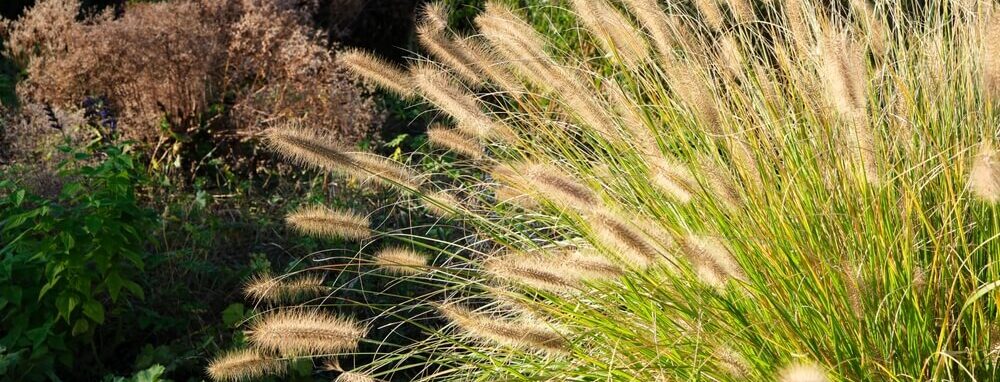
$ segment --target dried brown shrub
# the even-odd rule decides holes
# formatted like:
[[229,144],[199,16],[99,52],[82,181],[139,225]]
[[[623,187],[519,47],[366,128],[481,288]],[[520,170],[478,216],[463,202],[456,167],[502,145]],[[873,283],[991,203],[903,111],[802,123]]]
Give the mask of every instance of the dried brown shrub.
[[295,121],[304,126],[322,131],[347,142],[363,137],[380,117],[363,89],[355,85],[322,43],[323,39],[309,24],[310,12],[316,9],[315,3],[292,0],[233,0],[179,1],[129,5],[121,17],[104,14],[76,20],[80,8],[76,0],[43,0],[7,28],[7,55],[25,65],[29,77],[18,86],[18,94],[25,102],[44,102],[63,107],[79,104],[87,96],[106,96],[119,117],[119,123],[126,137],[153,144],[167,136],[158,127],[165,116],[175,133],[185,134],[204,125],[207,117],[217,111],[216,105],[224,104],[227,118],[211,120],[210,129],[213,139],[241,139],[254,136],[274,121]]

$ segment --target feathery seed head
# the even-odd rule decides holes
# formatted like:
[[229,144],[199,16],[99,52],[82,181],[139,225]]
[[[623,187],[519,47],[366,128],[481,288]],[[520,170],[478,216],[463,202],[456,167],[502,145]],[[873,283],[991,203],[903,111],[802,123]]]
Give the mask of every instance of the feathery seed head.
[[556,167],[550,165],[525,163],[516,167],[515,171],[523,176],[534,189],[542,196],[561,207],[586,210],[598,204],[599,200],[592,190],[577,181],[572,177]]
[[369,53],[359,50],[346,50],[338,54],[338,61],[343,64],[353,72],[358,75],[374,83],[385,90],[391,91],[405,98],[414,96],[413,87],[409,82],[409,78],[401,68]]
[[719,361],[720,367],[732,376],[738,378],[748,378],[750,368],[745,358],[739,353],[727,346],[724,346],[717,349],[714,353],[715,358]]
[[975,196],[985,201],[992,203],[996,203],[1000,202],[1000,151],[988,140],[984,140],[974,158],[969,179],[970,188]]
[[321,275],[315,274],[287,277],[272,277],[267,271],[251,278],[244,287],[244,294],[249,298],[256,301],[279,302],[293,302],[305,297],[318,295],[329,290],[327,286],[323,285],[323,279]]
[[542,323],[529,321],[516,321],[501,319],[488,314],[478,313],[457,304],[443,304],[437,308],[441,313],[469,335],[474,338],[512,347],[539,350],[550,353],[564,353],[568,344],[563,336]]
[[1000,103],[1000,47],[997,41],[1000,41],[1000,8],[991,12],[989,17],[985,22],[986,29],[984,34],[983,39],[985,45],[982,54],[982,67],[985,92],[996,103]]
[[688,168],[682,164],[662,158],[662,156],[657,155],[655,156],[646,156],[646,163],[650,165],[650,173],[652,182],[676,201],[683,204],[689,203],[698,187],[697,180]]
[[551,257],[532,253],[515,253],[495,256],[484,261],[484,267],[487,272],[501,279],[512,281],[535,288],[555,292],[572,292],[578,290],[579,284],[577,279],[571,277],[560,270],[558,264]]
[[446,1],[433,1],[423,5],[420,12],[423,21],[431,28],[438,31],[445,31],[448,27],[448,11]]
[[285,220],[291,227],[304,234],[312,236],[327,238],[341,238],[355,240],[363,240],[371,237],[370,223],[366,217],[344,210],[335,210],[322,206],[304,207],[288,215]]
[[434,124],[427,131],[428,140],[432,144],[449,149],[453,151],[470,157],[474,159],[480,159],[483,155],[483,148],[474,138],[469,136],[460,130],[448,128],[440,124]]
[[271,313],[265,313],[252,324],[248,337],[251,344],[263,350],[273,351],[285,356],[331,355],[354,350],[358,342],[368,330],[353,320],[321,311],[311,310],[284,310]]
[[464,80],[473,85],[478,85],[484,82],[473,63],[472,58],[468,56],[467,51],[463,49],[442,30],[432,22],[426,22],[417,26],[417,35],[420,42],[433,56],[439,59]]
[[419,187],[421,180],[408,169],[396,162],[384,157],[370,153],[352,152],[333,140],[303,129],[295,128],[273,128],[266,131],[266,140],[273,150],[291,161],[325,170],[352,176],[366,182],[375,181],[391,186],[414,189]]
[[436,216],[444,218],[451,218],[460,216],[462,212],[462,203],[456,196],[446,191],[442,190],[420,195],[424,205],[428,211]]
[[342,372],[333,382],[378,382],[378,380],[368,375],[360,373],[352,372]]
[[715,287],[724,287],[726,282],[730,277],[742,280],[746,279],[743,269],[735,259],[720,239],[714,237],[696,236],[692,235],[687,237],[681,244],[681,248],[703,281]]
[[587,29],[596,36],[606,52],[617,56],[627,65],[639,65],[649,57],[649,48],[643,36],[631,23],[628,19],[604,0],[572,0],[573,8]]
[[825,372],[817,366],[806,364],[795,364],[797,365],[788,366],[780,372],[778,381],[782,382],[829,382]]
[[609,250],[613,256],[642,269],[650,265],[661,257],[654,244],[646,237],[640,229],[629,224],[625,220],[614,216],[608,213],[598,213],[590,216],[588,221],[595,236],[595,240]]
[[694,5],[703,17],[706,23],[713,29],[717,31],[722,30],[724,25],[724,19],[721,10],[715,0],[694,0]]
[[475,96],[461,87],[444,72],[426,65],[419,65],[412,70],[412,77],[423,95],[437,107],[451,116],[458,122],[458,126],[470,135],[483,138],[490,137],[497,130],[492,119],[482,111]]
[[380,250],[374,257],[374,261],[377,266],[391,274],[402,275],[407,275],[418,274],[429,267],[427,257],[411,249],[399,247],[390,247]]
[[222,382],[255,380],[267,376],[281,376],[287,371],[287,362],[282,360],[269,358],[252,349],[239,349],[230,351],[212,360],[206,370],[208,375],[212,380]]

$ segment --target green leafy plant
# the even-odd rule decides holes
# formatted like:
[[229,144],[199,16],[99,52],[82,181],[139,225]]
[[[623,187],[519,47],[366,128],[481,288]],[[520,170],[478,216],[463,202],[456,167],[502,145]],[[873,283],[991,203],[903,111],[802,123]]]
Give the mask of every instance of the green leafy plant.
[[29,379],[37,379],[46,374],[53,377],[56,365],[71,366],[78,345],[90,342],[96,327],[104,323],[110,307],[132,297],[141,299],[145,293],[135,280],[144,266],[143,251],[157,218],[151,211],[140,206],[135,193],[144,180],[127,145],[99,144],[89,149],[73,153],[72,159],[60,164],[59,179],[64,182],[58,196],[50,200],[35,194],[11,180],[0,181],[0,243],[0,328],[3,333],[0,344],[18,359],[9,367],[8,374]]

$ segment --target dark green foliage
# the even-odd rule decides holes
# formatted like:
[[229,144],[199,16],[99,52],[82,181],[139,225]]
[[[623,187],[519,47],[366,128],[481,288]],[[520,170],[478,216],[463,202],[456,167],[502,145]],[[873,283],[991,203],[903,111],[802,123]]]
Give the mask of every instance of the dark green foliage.
[[61,163],[59,176],[64,183],[57,197],[49,199],[34,195],[21,185],[9,180],[0,181],[0,243],[0,324],[0,345],[7,350],[2,356],[8,373],[22,379],[39,379],[47,374],[52,375],[57,366],[72,367],[74,351],[79,344],[91,342],[95,329],[106,321],[108,311],[131,298],[143,299],[144,291],[135,281],[144,266],[143,253],[145,243],[157,220],[153,212],[140,206],[136,198],[136,190],[143,180],[127,147],[120,145],[100,145],[92,149],[73,153],[72,160]]

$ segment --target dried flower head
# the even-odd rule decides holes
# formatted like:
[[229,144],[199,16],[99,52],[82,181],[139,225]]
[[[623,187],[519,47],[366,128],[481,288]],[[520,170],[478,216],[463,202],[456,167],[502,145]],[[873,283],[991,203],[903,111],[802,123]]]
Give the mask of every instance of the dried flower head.
[[463,49],[433,22],[425,22],[417,27],[417,35],[419,40],[423,47],[465,81],[472,85],[478,85],[484,82],[480,76],[476,67],[473,63],[473,58],[469,56],[467,51]]
[[992,203],[1000,202],[1000,151],[989,140],[985,140],[980,146],[976,154],[973,162],[969,180],[970,187],[974,195],[983,200]]
[[487,314],[479,313],[457,304],[445,304],[438,307],[439,311],[458,326],[462,330],[474,338],[512,347],[538,350],[551,353],[562,353],[568,345],[564,336],[540,322],[528,321],[514,321],[500,318]]
[[330,138],[302,129],[293,127],[271,128],[266,131],[266,140],[273,150],[290,160],[301,164],[347,175],[366,181],[375,181],[392,186],[410,190],[419,188],[422,181],[407,168],[397,162],[375,154],[359,152],[353,152]]
[[780,372],[778,380],[781,382],[829,382],[826,373],[816,365],[806,364],[797,364],[786,367]]
[[514,253],[491,257],[484,262],[484,269],[494,276],[502,279],[512,281],[535,288],[555,292],[572,292],[579,288],[579,280],[562,271],[560,265],[557,260],[540,253]]
[[584,210],[598,205],[599,199],[591,190],[563,171],[553,166],[534,163],[523,163],[515,166],[514,170],[524,178],[530,186],[537,191],[539,196],[546,198],[560,207]]
[[445,73],[429,66],[422,65],[412,69],[412,78],[424,97],[456,120],[458,127],[471,135],[484,138],[492,136],[497,130],[493,121],[480,107],[475,95],[469,92],[454,81]]
[[354,350],[357,346],[358,342],[367,332],[366,328],[353,320],[317,310],[284,310],[265,314],[253,322],[248,333],[248,339],[255,347],[269,351],[273,351],[285,356],[330,355]]
[[622,60],[627,65],[639,65],[649,57],[649,48],[643,36],[632,24],[628,19],[604,0],[573,0],[571,3],[575,12],[588,30],[595,36],[602,45],[604,50]]
[[355,372],[342,372],[333,382],[378,382],[378,380],[366,374],[359,373]]
[[626,219],[619,218],[608,213],[599,213],[588,216],[588,221],[594,233],[597,243],[607,248],[612,255],[634,266],[642,268],[650,265],[662,257],[656,248],[655,244],[649,240],[639,228],[626,223]]
[[729,278],[746,279],[743,269],[735,259],[720,239],[714,237],[696,236],[688,236],[681,244],[682,250],[694,267],[702,281],[716,287],[723,287]]
[[427,132],[428,140],[432,144],[446,148],[458,153],[469,156],[474,159],[480,159],[483,155],[483,147],[477,142],[475,138],[468,135],[460,130],[448,128],[440,124],[435,124],[430,127]]
[[364,51],[358,50],[348,50],[338,54],[338,61],[360,76],[372,82],[386,90],[391,91],[403,97],[410,97],[414,96],[413,87],[403,69],[382,59]]
[[267,376],[282,376],[286,371],[288,365],[287,361],[267,357],[252,349],[241,349],[227,352],[211,361],[206,370],[209,377],[216,381],[222,382],[255,380]]
[[428,260],[426,256],[411,249],[400,247],[391,247],[380,250],[374,257],[374,263],[380,268],[385,270],[389,273],[399,275],[407,275],[418,274],[428,268]]
[[983,80],[986,94],[996,102],[1000,101],[1000,48],[996,42],[1000,40],[1000,10],[996,10],[990,13],[989,19],[985,21],[986,30],[983,37],[984,45],[984,49],[982,53],[982,60]]
[[371,237],[370,223],[366,217],[344,210],[335,210],[322,206],[312,206],[299,209],[286,217],[286,221],[290,226],[303,234],[326,238],[340,238],[356,240],[363,240]]
[[276,277],[265,272],[255,276],[248,281],[244,287],[244,295],[256,301],[281,302],[293,302],[306,297],[316,296],[329,291],[329,287],[323,285],[323,276],[316,274],[310,274],[286,277]]

